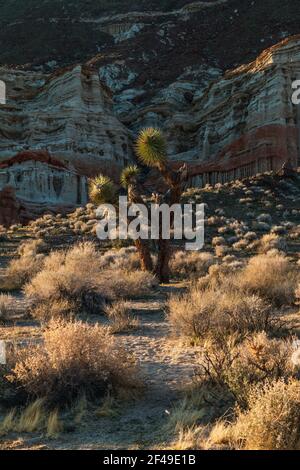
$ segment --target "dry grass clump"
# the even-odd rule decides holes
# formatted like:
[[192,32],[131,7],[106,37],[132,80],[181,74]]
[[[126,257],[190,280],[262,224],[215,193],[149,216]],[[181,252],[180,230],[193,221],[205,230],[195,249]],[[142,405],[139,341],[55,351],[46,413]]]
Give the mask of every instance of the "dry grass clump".
[[205,252],[197,252],[177,251],[171,261],[170,266],[171,273],[176,277],[184,278],[192,276],[200,277],[206,275],[210,266],[214,264],[215,262],[213,255],[209,253]]
[[123,300],[116,302],[106,308],[106,312],[107,316],[110,321],[110,331],[113,333],[122,333],[130,331],[136,329],[139,325],[139,321],[132,316],[132,310],[129,302]]
[[46,404],[44,399],[37,399],[26,407],[18,409],[14,408],[9,411],[4,417],[0,423],[0,436],[4,436],[9,433],[13,432],[20,433],[29,433],[45,431],[48,438],[57,438],[59,434],[63,431],[63,425],[59,417],[59,411],[56,409],[51,411],[47,410]]
[[250,392],[249,403],[249,411],[239,413],[236,423],[232,425],[223,425],[225,434],[219,433],[219,443],[229,444],[231,448],[238,448],[248,450],[299,450],[300,438],[300,382],[297,380],[288,381],[280,380],[267,383],[262,387],[255,388]]
[[10,374],[9,379],[16,387],[21,387],[31,399],[43,399],[52,404],[62,404],[71,402],[84,394],[89,399],[95,399],[103,397],[108,390],[129,389],[135,389],[137,385],[137,372],[135,364],[125,351],[118,347],[105,328],[98,325],[93,326],[80,322],[70,322],[52,321],[44,332],[42,344],[30,346],[21,351]]
[[26,257],[31,256],[31,257],[45,252],[47,248],[47,246],[45,242],[41,239],[31,239],[33,240],[29,240],[22,243],[21,244],[18,249],[18,255]]
[[34,305],[30,310],[30,315],[41,323],[46,323],[53,319],[70,319],[74,318],[76,310],[76,306],[77,305],[66,299],[55,299],[45,303],[43,302]]
[[263,300],[257,296],[244,294],[237,290],[231,289],[226,290],[210,288],[202,291],[197,288],[192,288],[189,292],[181,297],[172,297],[169,302],[169,311],[168,318],[174,332],[178,335],[185,336],[191,338],[200,338],[217,337],[224,334],[231,334],[237,332],[242,335],[248,332],[267,330],[273,327],[274,320],[271,307]]
[[1,288],[9,290],[13,290],[20,289],[28,282],[42,269],[44,261],[44,255],[40,254],[34,254],[30,255],[22,255],[17,259],[12,260],[7,267]]
[[74,313],[102,313],[107,300],[143,295],[149,292],[155,284],[155,279],[153,275],[147,272],[135,271],[130,272],[114,269],[102,269],[101,257],[92,243],[82,243],[65,252],[53,252],[45,259],[44,267],[25,287],[26,296],[32,300],[35,308],[39,307],[35,314],[46,319],[48,315],[53,316],[51,311],[58,313],[61,306],[62,313],[70,311],[69,305],[74,309]]
[[234,401],[238,402],[240,406],[245,407],[248,405],[249,397],[249,391],[254,384],[262,384],[270,380],[278,380],[280,377],[286,380],[296,375],[298,371],[298,367],[293,364],[292,358],[294,350],[293,341],[290,339],[270,339],[265,332],[259,332],[249,336],[241,343],[237,336],[225,337],[220,337],[214,341],[207,341],[202,348],[197,377],[198,377],[198,385],[201,390],[202,384],[208,383],[220,387],[233,396]]
[[259,242],[258,248],[259,252],[265,254],[269,251],[274,249],[282,251],[285,251],[287,247],[285,239],[280,237],[274,233],[270,233],[263,236]]
[[237,284],[240,289],[246,292],[253,293],[271,301],[278,306],[286,304],[292,304],[295,299],[295,290],[299,276],[299,272],[289,259],[283,255],[277,252],[264,255],[258,255],[250,259],[249,263],[241,273],[237,280]]

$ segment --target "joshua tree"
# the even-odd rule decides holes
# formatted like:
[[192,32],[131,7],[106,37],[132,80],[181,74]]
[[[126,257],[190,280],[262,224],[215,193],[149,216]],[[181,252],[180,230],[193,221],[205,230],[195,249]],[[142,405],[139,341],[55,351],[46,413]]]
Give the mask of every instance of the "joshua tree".
[[115,204],[117,200],[117,189],[115,185],[109,177],[101,174],[94,178],[90,180],[89,193],[90,198],[94,203],[98,205],[108,203]]
[[[89,195],[91,200],[97,205],[110,203],[109,204],[117,205],[118,201],[118,191],[116,186],[112,180],[107,176],[101,174],[90,181]],[[138,187],[137,179],[140,172],[139,168],[136,166],[129,166],[122,171],[121,178],[121,185],[128,191],[128,200],[130,204],[145,203],[140,194],[141,190]],[[135,241],[135,245],[138,251],[140,258],[142,270],[153,272],[153,264],[148,242],[144,240],[139,239]]]
[[[156,201],[158,204],[162,202],[172,205],[180,202],[183,189],[183,184],[187,178],[187,165],[184,165],[177,171],[172,168],[167,156],[167,145],[161,133],[158,129],[149,128],[141,131],[136,144],[136,152],[138,157],[141,162],[149,167],[156,168],[160,173],[164,179],[166,184],[169,189],[165,196],[157,194]],[[158,241],[158,260],[155,272],[160,281],[168,284],[170,275],[169,270],[169,265],[171,254],[170,244],[169,240],[164,240],[161,236]],[[171,217],[171,229],[173,225],[174,221]],[[161,226],[160,233],[161,234]]]
[[141,131],[136,143],[136,152],[139,159],[142,163],[149,167],[155,168],[160,172],[169,188],[169,203],[170,205],[181,202],[180,201],[183,188],[183,183],[187,178],[187,164],[183,165],[179,170],[175,171],[172,167],[167,157],[167,148],[165,140],[160,131],[160,130],[152,128],[148,128]]
[[[136,143],[136,151],[138,158],[142,164],[155,169],[161,174],[166,184],[168,191],[163,194],[156,193],[154,196],[155,202],[159,204],[162,202],[172,205],[180,202],[181,195],[183,190],[183,185],[187,178],[187,165],[184,165],[176,171],[172,167],[167,157],[167,148],[166,143],[159,129],[149,128],[141,131]],[[158,241],[158,260],[155,269],[153,266],[150,249],[150,243],[146,240],[136,240],[135,244],[140,256],[142,268],[149,271],[154,271],[161,282],[169,282],[169,263],[171,255],[170,243],[169,240],[164,240],[161,235]],[[139,183],[140,169],[136,166],[129,166],[123,170],[121,177],[121,185],[127,190],[128,196],[128,200],[130,204],[145,204],[143,197],[146,191]],[[116,187],[108,177],[101,175],[91,181],[90,188],[90,198],[97,204],[108,202],[112,203],[116,202],[117,191]],[[174,222],[171,218],[171,229]]]

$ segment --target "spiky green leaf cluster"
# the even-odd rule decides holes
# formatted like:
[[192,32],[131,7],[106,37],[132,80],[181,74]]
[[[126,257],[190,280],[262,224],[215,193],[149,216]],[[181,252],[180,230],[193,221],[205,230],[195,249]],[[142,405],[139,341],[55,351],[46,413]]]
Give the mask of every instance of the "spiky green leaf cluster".
[[121,181],[121,185],[126,189],[131,184],[132,180],[136,178],[140,173],[140,169],[135,165],[133,165],[125,168],[122,172],[120,180]]
[[156,167],[165,162],[167,157],[167,149],[166,142],[160,130],[153,128],[146,128],[140,132],[136,144],[136,152],[138,157],[141,162],[148,166],[152,167]]
[[115,185],[109,177],[101,174],[91,180],[89,187],[89,193],[91,201],[95,204],[113,203],[115,201],[117,190]]

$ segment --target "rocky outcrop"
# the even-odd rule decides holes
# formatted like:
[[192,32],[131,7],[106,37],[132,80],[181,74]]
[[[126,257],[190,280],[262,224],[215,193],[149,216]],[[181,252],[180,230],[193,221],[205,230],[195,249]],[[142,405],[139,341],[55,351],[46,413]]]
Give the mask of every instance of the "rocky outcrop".
[[[292,83],[300,74],[300,36],[294,36],[263,52],[254,62],[226,73],[222,77],[217,69],[199,69],[195,80],[190,81],[191,77],[184,77],[157,94],[147,106],[136,105],[125,117],[120,113],[126,125],[134,129],[149,125],[159,126],[164,130],[169,144],[170,157],[176,162],[189,162],[190,185],[197,186],[227,181],[252,175],[263,171],[278,170],[289,160],[294,168],[299,165],[300,131],[300,108],[292,103]],[[116,98],[116,109],[119,110],[118,105],[120,98]]]
[[31,152],[23,152],[10,159],[3,161],[0,165],[0,198],[1,202],[0,209],[0,224],[7,226],[21,221],[24,223],[40,215],[45,212],[59,213],[65,213],[70,211],[77,206],[85,205],[88,201],[88,197],[87,178],[78,174],[76,171],[66,167],[59,161],[50,156],[47,152]]
[[78,173],[85,175],[94,175],[102,170],[114,176],[132,159],[130,133],[112,112],[111,98],[108,91],[100,81],[98,72],[89,67],[77,66],[72,68],[62,70],[49,76],[45,74],[4,68],[0,69],[0,79],[6,83],[7,89],[7,104],[0,107],[0,162],[25,150],[35,151],[46,150],[55,158],[67,165],[71,163]]

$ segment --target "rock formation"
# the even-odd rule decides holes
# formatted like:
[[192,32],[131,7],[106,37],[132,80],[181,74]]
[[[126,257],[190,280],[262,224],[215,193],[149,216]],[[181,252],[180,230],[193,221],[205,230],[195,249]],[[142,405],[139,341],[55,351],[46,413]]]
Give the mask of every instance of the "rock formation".
[[[64,207],[86,202],[86,185],[81,178],[104,172],[117,180],[122,168],[134,160],[132,146],[133,138],[142,127],[155,126],[162,128],[169,143],[169,152],[175,166],[187,161],[189,165],[189,185],[200,186],[222,182],[268,170],[280,170],[288,160],[292,168],[299,165],[300,108],[291,103],[292,82],[300,76],[300,35],[282,40],[297,29],[296,12],[300,7],[287,0],[287,5],[294,5],[295,19],[291,20],[291,13],[282,9],[280,0],[272,0],[273,16],[278,18],[278,24],[260,22],[270,6],[269,0],[264,2],[225,0],[194,2],[178,0],[164,3],[164,9],[156,1],[117,2],[98,12],[97,8],[77,14],[69,1],[67,10],[50,23],[60,30],[72,20],[71,37],[75,30],[88,30],[88,39],[97,45],[97,51],[78,49],[79,65],[66,65],[74,62],[73,53],[68,48],[46,62],[46,51],[40,51],[39,59],[20,67],[0,67],[0,79],[6,84],[7,102],[0,105],[0,160],[4,165],[0,171],[0,189],[10,186],[14,187],[21,204],[41,206]],[[33,25],[41,27],[39,10],[22,18],[24,29],[28,18]],[[0,19],[6,32],[14,30],[12,9],[9,17]],[[249,24],[255,24],[255,30],[244,33]],[[255,57],[247,66],[240,64]],[[41,151],[48,157],[40,161]],[[45,1],[42,7],[51,6]]]
[[4,68],[0,69],[0,79],[6,83],[7,91],[7,104],[0,107],[0,161],[9,158],[25,150],[35,151],[46,150],[57,159],[67,164],[71,163],[80,174],[87,175],[93,175],[103,170],[115,176],[132,157],[131,150],[130,133],[112,113],[111,100],[107,88],[101,84],[98,73],[90,67],[76,66],[72,68],[62,70],[49,76],[45,74]]
[[10,159],[3,161],[0,165],[0,194],[1,202],[0,211],[3,225],[8,225],[22,221],[27,221],[44,212],[58,212],[65,213],[77,206],[82,206],[88,202],[87,178],[78,174],[74,169],[66,168],[60,161],[53,158],[46,152],[32,152],[28,151],[21,153]]
[[300,108],[292,103],[292,83],[300,74],[300,35],[285,40],[263,52],[254,62],[228,72],[221,77],[216,69],[199,69],[197,79],[193,81],[184,77],[153,97],[149,105],[135,104],[123,117],[120,105],[120,95],[116,92],[116,110],[126,125],[135,130],[148,125],[160,126],[164,131],[169,143],[170,156],[177,162],[189,162],[190,185],[199,186],[232,180],[271,170],[279,170],[288,159],[294,168],[299,164]]

